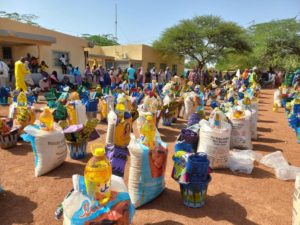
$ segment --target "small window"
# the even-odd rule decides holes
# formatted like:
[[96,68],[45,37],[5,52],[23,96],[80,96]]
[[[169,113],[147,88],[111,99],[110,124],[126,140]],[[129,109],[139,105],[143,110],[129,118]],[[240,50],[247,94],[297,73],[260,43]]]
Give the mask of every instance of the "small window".
[[10,47],[2,47],[2,49],[3,59],[8,60],[12,59],[12,48]]
[[136,70],[137,70],[141,67],[141,63],[132,63],[135,69]]
[[67,61],[67,64],[71,63],[70,62],[69,53],[67,52],[58,51],[54,51],[52,52],[53,60],[53,65],[56,67],[60,67],[62,65],[59,59],[60,59],[61,56],[64,55]]
[[114,67],[114,62],[112,61],[105,61],[105,66],[106,70],[108,70],[112,67]]
[[178,65],[174,64],[172,66],[172,73],[173,75],[177,74],[177,66]]
[[148,63],[148,64],[147,70],[150,71],[154,66],[155,68],[155,63]]
[[160,66],[160,70],[161,68],[164,72],[167,66],[165,63],[161,63]]

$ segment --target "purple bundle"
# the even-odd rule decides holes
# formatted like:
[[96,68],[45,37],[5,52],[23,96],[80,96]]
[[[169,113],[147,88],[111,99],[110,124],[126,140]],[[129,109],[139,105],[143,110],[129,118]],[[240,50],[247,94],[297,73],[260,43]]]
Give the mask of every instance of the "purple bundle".
[[187,126],[189,127],[195,124],[198,124],[200,122],[201,118],[201,116],[197,113],[192,113],[188,119],[188,124]]
[[122,147],[108,144],[105,148],[106,152],[106,155],[110,162],[112,167],[112,173],[117,176],[123,177],[124,175],[125,168],[128,155],[128,151],[127,147]]
[[189,129],[183,128],[181,131],[180,136],[180,140],[184,140],[185,142],[193,145],[197,145],[199,138],[198,134],[195,132]]

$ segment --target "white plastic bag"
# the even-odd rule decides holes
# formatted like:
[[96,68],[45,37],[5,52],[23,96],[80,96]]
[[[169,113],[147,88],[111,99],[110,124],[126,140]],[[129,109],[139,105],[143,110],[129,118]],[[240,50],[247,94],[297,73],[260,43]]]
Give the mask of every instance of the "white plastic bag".
[[64,162],[67,154],[67,150],[63,131],[59,129],[56,129],[52,131],[46,131],[40,130],[34,126],[28,125],[24,130],[27,134],[22,135],[22,138],[26,141],[31,143],[34,154],[35,160],[35,176],[37,177],[42,175],[52,170],[57,167]]
[[266,155],[260,160],[260,164],[261,163],[264,165],[272,168],[275,169],[275,174],[278,179],[283,180],[292,180],[296,179],[297,174],[300,174],[300,167],[290,166],[287,161],[284,157],[282,153],[283,152],[277,151],[276,152]]
[[260,153],[256,153],[252,150],[238,150],[234,149],[234,150],[230,152],[229,160],[228,165],[229,169],[234,172],[238,172],[242,173],[251,174],[254,167],[254,160],[260,160],[262,156]]
[[295,180],[298,173],[300,176],[300,167],[290,166],[286,167],[283,167],[275,168],[275,175],[278,179],[283,180]]
[[208,156],[210,163],[210,168],[228,168],[228,163],[230,144],[231,128],[230,124],[224,122],[220,128],[215,127],[215,128],[211,127],[210,123],[204,119],[200,121],[200,140],[198,144],[197,152],[205,152]]
[[281,151],[278,151],[271,153],[264,156],[259,162],[268,167],[274,168],[273,169],[277,168],[288,167],[289,165],[287,161],[282,154],[282,152]]

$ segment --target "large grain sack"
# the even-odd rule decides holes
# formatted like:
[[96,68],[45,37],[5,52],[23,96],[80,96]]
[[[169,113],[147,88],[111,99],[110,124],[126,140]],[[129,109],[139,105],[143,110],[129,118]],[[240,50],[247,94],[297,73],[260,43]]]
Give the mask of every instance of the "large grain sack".
[[228,117],[230,121],[232,126],[231,139],[230,145],[231,149],[235,148],[236,149],[252,149],[251,134],[251,126],[250,122],[251,118],[251,114],[245,112],[244,110],[240,109],[234,109],[228,113]]
[[200,122],[200,131],[197,152],[205,152],[208,156],[210,163],[210,168],[227,168],[228,164],[230,145],[231,129],[231,125],[225,121],[226,120],[221,118],[225,116],[220,112],[214,113],[219,110],[214,110],[211,114],[215,113],[216,117],[214,118],[210,118],[210,121],[202,120]]
[[257,128],[257,111],[255,110],[246,110],[246,114],[250,116],[250,123],[251,135],[251,139],[253,140],[257,140],[258,135]]
[[154,199],[161,194],[165,187],[165,182],[164,178],[168,152],[167,148],[167,144],[162,142],[161,140],[157,140],[155,150],[149,150],[149,148],[143,145],[131,133],[131,141],[128,147],[130,154],[131,159],[130,162],[129,174],[128,183],[128,188],[130,197],[133,204],[136,208],[145,204]]
[[282,101],[281,97],[281,93],[279,89],[276,89],[274,93],[274,106],[276,103],[278,107],[281,107],[281,101]]
[[63,131],[59,129],[56,129],[52,131],[48,131],[40,130],[38,126],[29,125],[23,130],[27,133],[22,135],[23,140],[31,143],[34,154],[35,162],[35,176],[37,177],[42,175],[52,170],[57,167],[64,162],[67,154],[67,150]]
[[187,93],[187,94],[184,99],[184,109],[185,109],[184,113],[183,118],[187,120],[194,111],[195,113],[194,100],[194,95],[191,93]]

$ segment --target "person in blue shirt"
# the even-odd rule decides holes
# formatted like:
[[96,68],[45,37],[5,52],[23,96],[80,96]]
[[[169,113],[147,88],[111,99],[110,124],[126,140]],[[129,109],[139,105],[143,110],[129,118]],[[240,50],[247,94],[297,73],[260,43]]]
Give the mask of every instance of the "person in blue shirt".
[[132,84],[134,83],[135,79],[135,69],[133,68],[133,64],[131,64],[127,71],[128,75],[129,83]]

